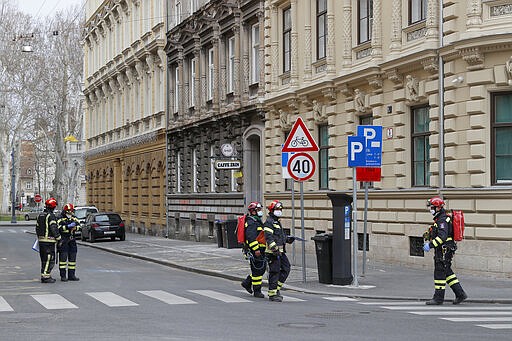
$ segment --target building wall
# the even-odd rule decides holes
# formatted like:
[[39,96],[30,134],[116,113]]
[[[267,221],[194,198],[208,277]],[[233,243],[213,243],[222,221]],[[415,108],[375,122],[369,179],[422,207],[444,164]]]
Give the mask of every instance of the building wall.
[[[166,0],[124,0],[118,1],[106,0],[102,1],[88,1],[86,9],[86,22],[84,51],[85,55],[84,63],[86,111],[85,120],[87,185],[87,204],[95,204],[100,210],[115,210],[121,213],[131,229],[161,235],[166,228],[164,190],[156,190],[167,186],[162,168],[165,163],[165,143],[166,100],[167,76],[165,47],[166,13]],[[128,203],[127,198],[137,198]]]
[[[325,58],[316,57],[317,19],[316,1],[270,1],[266,3],[265,55],[271,60],[266,63],[267,91],[265,102],[268,109],[265,124],[265,200],[282,199],[286,207],[291,207],[290,194],[281,175],[281,145],[295,120],[300,116],[317,139],[320,125],[328,124],[328,189],[320,189],[318,174],[311,180],[304,183],[305,197],[305,227],[308,239],[318,230],[332,230],[332,209],[327,194],[330,190],[352,194],[354,172],[347,166],[348,136],[355,135],[363,117],[371,116],[375,125],[383,126],[382,181],[374,183],[369,191],[368,224],[370,259],[422,266],[430,265],[431,257],[411,256],[411,250],[432,219],[425,205],[428,198],[435,195],[443,196],[449,209],[463,208],[466,218],[466,240],[459,245],[456,267],[468,271],[480,271],[499,276],[510,276],[512,268],[512,179],[496,183],[493,170],[493,94],[512,92],[512,73],[508,70],[512,52],[510,29],[511,1],[444,1],[443,47],[439,39],[439,1],[430,0],[423,20],[409,25],[408,1],[373,1],[373,23],[370,40],[358,44],[358,20],[357,1],[342,1],[327,0]],[[428,134],[430,174],[425,184],[414,184],[413,151],[413,111],[419,107],[428,107]],[[289,8],[292,23],[290,35],[290,71],[283,72],[285,54],[283,50],[283,12]],[[358,231],[362,232],[364,193],[358,182]],[[443,61],[444,103],[440,102],[439,54]],[[291,225],[289,209],[284,225]],[[440,136],[444,141],[444,156],[440,144]],[[313,244],[307,243],[309,252],[313,252]],[[318,153],[313,153],[318,165]],[[444,124],[444,134],[439,134]]]

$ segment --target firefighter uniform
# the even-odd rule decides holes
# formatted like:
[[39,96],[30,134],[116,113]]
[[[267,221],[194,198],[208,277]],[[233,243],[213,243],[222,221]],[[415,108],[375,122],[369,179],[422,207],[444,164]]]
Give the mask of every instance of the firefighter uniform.
[[[80,222],[73,214],[70,218],[66,216],[66,211],[62,211],[61,215],[58,221],[59,230],[62,237],[62,242],[59,248],[58,246],[59,262],[59,268],[61,281],[77,281],[80,279],[75,276],[76,266],[77,246],[75,236],[75,231],[80,229]],[[67,277],[66,274],[66,269],[67,271]]]
[[61,236],[58,229],[57,220],[53,212],[53,209],[46,208],[38,217],[36,223],[36,234],[38,239],[41,264],[41,283],[52,283],[56,281],[51,276],[51,272],[54,266],[55,260],[55,245],[57,242],[61,243]]
[[266,252],[269,269],[268,281],[269,283],[268,295],[270,300],[273,301],[281,302],[283,298],[280,294],[280,291],[284,284],[290,272],[291,266],[286,253],[285,244],[288,242],[293,242],[285,234],[277,216],[271,210],[264,225],[264,232],[266,243]]
[[438,305],[443,303],[445,294],[445,288],[447,283],[453,291],[456,297],[453,303],[458,304],[468,297],[462,287],[457,277],[451,267],[453,257],[457,248],[456,244],[452,237],[453,235],[453,229],[451,219],[446,213],[445,209],[441,208],[434,217],[434,224],[432,227],[428,244],[430,248],[434,248],[434,284],[435,292],[432,300],[428,301],[426,305]]
[[263,276],[266,270],[266,266],[265,251],[266,247],[263,229],[263,223],[260,216],[246,215],[245,232],[247,250],[250,261],[251,273],[242,283],[242,285],[246,290],[250,292],[251,284],[255,297],[263,298],[264,296],[261,291]]

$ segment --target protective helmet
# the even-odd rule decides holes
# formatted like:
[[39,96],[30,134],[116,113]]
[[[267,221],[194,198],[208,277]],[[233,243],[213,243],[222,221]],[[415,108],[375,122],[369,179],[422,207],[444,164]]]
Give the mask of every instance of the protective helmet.
[[282,209],[283,207],[282,203],[280,201],[276,200],[275,200],[271,202],[267,207],[270,212],[272,212],[277,209],[278,210]]
[[254,210],[255,211],[261,209],[262,207],[261,203],[257,202],[251,202],[248,206],[247,208],[249,212]]
[[45,202],[45,207],[50,209],[54,209],[57,205],[57,200],[54,198],[52,197],[48,199]]
[[68,212],[73,213],[74,211],[74,205],[70,203],[69,203],[65,205],[64,204],[63,210],[64,212]]
[[445,203],[439,196],[434,196],[436,197],[433,197],[427,201],[427,207],[435,206],[436,207],[442,207],[446,204]]

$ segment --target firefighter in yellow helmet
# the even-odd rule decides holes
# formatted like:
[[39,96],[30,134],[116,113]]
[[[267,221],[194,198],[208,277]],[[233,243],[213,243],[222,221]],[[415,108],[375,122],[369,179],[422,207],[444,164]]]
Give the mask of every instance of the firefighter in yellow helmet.
[[451,219],[446,213],[444,207],[445,203],[440,197],[436,196],[428,200],[427,205],[433,217],[434,223],[426,234],[426,240],[422,249],[427,252],[434,248],[434,283],[435,291],[432,299],[426,302],[427,305],[440,305],[444,303],[445,289],[446,284],[448,284],[456,296],[452,304],[459,304],[467,298],[467,296],[462,287],[457,277],[451,268],[452,260],[456,250],[456,245],[453,239],[453,229]]
[[57,205],[57,201],[53,198],[50,198],[45,201],[45,209],[38,217],[36,221],[36,234],[38,239],[41,264],[41,283],[54,283],[55,279],[50,276],[55,263],[55,246],[56,242],[59,246],[62,242],[60,233],[58,227],[56,218],[53,211]]

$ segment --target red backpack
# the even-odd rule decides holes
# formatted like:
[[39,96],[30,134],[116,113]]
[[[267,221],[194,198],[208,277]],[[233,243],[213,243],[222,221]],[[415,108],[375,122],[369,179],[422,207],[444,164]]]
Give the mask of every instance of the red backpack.
[[246,215],[242,215],[237,217],[237,225],[236,230],[237,240],[239,244],[244,244],[245,242],[245,231]]
[[453,240],[456,241],[462,241],[464,236],[464,215],[462,210],[451,210],[451,214],[450,214],[453,232]]

